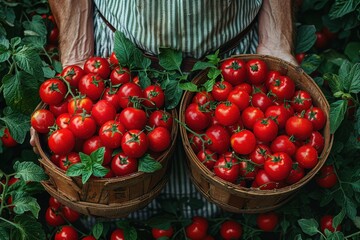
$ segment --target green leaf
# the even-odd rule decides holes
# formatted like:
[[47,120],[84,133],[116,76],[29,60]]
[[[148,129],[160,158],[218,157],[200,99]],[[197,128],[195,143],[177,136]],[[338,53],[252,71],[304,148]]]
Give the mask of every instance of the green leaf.
[[35,50],[34,48],[31,48],[25,45],[19,50],[13,54],[13,59],[20,68],[26,72],[32,75],[35,75],[40,78],[44,77],[39,73],[42,73],[42,65],[41,60],[38,54]]
[[14,212],[19,215],[20,215],[28,211],[30,211],[33,215],[37,219],[40,211],[40,206],[37,202],[36,198],[29,196],[28,196],[23,192],[16,192],[13,197],[13,203],[11,203],[15,206],[14,208]]
[[160,66],[161,66],[166,70],[170,71],[175,70],[179,70],[182,62],[182,52],[178,50],[176,50],[169,48],[160,48],[159,61]]
[[4,116],[0,118],[5,124],[8,128],[11,136],[15,139],[15,141],[22,144],[24,141],[26,137],[26,135],[30,128],[30,117],[18,112],[14,111],[9,107],[5,107],[3,111],[4,111]]
[[208,79],[211,80],[216,80],[220,75],[221,77],[221,70],[216,68],[211,68],[207,74]]
[[191,71],[206,70],[204,69],[211,68],[216,68],[216,67],[213,63],[207,62],[202,62],[198,61],[200,62],[196,62],[193,67]]
[[92,231],[92,235],[97,239],[99,239],[101,236],[103,232],[104,228],[103,224],[99,222],[98,222],[93,226]]
[[304,59],[301,64],[302,69],[308,74],[310,74],[312,73],[319,68],[320,64],[322,63],[322,59],[320,55],[314,54],[308,54]]
[[139,239],[137,237],[137,232],[135,228],[136,227],[131,227],[133,226],[126,228],[122,229],[124,230],[124,239],[135,240]]
[[10,240],[10,238],[9,231],[4,227],[0,227],[0,239],[5,240]]
[[216,80],[217,79],[212,78],[210,79],[209,79],[204,83],[202,85],[205,89],[206,92],[211,92],[213,89],[214,84],[215,86]]
[[84,165],[84,167],[90,166],[91,165],[93,160],[91,156],[92,155],[88,155],[82,152],[79,152],[80,160],[81,158],[81,163],[85,164]]
[[179,86],[179,82],[175,80],[169,80],[166,85],[165,88],[166,104],[166,108],[168,109],[172,109],[176,107],[179,103],[181,99],[183,91]]
[[36,221],[36,219],[30,215],[22,214],[23,215],[18,215],[14,217],[14,222],[16,225],[16,231],[14,231],[11,239],[24,240],[33,240],[46,239],[45,233],[40,222]]
[[179,87],[183,90],[185,91],[196,92],[198,91],[198,89],[197,85],[192,82],[183,82],[179,84]]
[[299,219],[298,222],[303,232],[307,234],[308,235],[313,236],[319,233],[318,226],[319,228],[318,222],[314,219]]
[[134,58],[133,56],[134,62],[133,66],[134,65],[137,68],[141,69],[145,69],[149,68],[151,64],[151,60],[150,59],[145,57],[143,53],[137,48],[135,48],[133,52]]
[[11,55],[11,51],[10,50],[9,51],[7,47],[1,44],[0,45],[0,63],[7,61]]
[[[104,155],[105,151],[105,147],[101,147],[94,151],[90,154],[91,162],[101,164],[103,163]],[[87,163],[85,162],[84,162],[85,164]],[[82,156],[84,156],[83,154]]]
[[217,50],[214,54],[210,54],[205,56],[209,63],[213,64],[214,66],[218,66],[219,63],[221,59],[219,57],[219,50]]
[[353,201],[353,200],[346,196],[344,198],[344,205],[343,205],[346,211],[346,215],[352,220],[354,220],[356,216],[357,212],[357,206]]
[[133,63],[133,58],[134,52],[136,48],[134,44],[128,39],[126,37],[123,32],[117,31],[116,30],[114,37],[114,51],[117,58],[119,62],[122,66],[131,66],[132,61]]
[[24,35],[23,42],[26,44],[31,44],[36,47],[42,49],[42,48],[46,43],[47,39],[47,30],[44,22],[41,16],[37,15],[36,15],[32,17],[31,21],[27,21],[23,22],[24,31]]
[[335,1],[335,2],[332,6],[329,12],[329,15],[331,19],[340,18],[349,13],[355,11],[358,4],[360,4],[360,1],[356,0],[357,1],[351,0],[337,0],[339,1]]
[[85,168],[82,173],[82,183],[84,184],[89,180],[93,173],[92,168]]
[[85,167],[86,166],[82,163],[77,163],[72,165],[67,169],[66,174],[67,176],[72,177],[83,175],[82,174]]
[[344,119],[347,107],[347,100],[341,100],[343,99],[339,100],[330,104],[330,132],[331,134],[335,133],[338,128],[341,124]]
[[358,216],[357,216],[352,220],[355,226],[359,229],[360,229],[360,217]]
[[105,168],[105,167],[98,163],[94,163],[93,166],[93,175],[97,177],[104,177],[109,171],[109,169]]
[[344,234],[342,234],[344,233],[339,231],[333,232],[332,232],[327,229],[324,229],[329,231],[329,233],[328,235],[325,236],[327,236],[327,240],[344,240],[345,238]]
[[344,83],[346,91],[347,89],[350,93],[354,93],[356,94],[360,92],[360,65],[359,63],[355,63],[357,64],[354,64],[349,72],[348,72]]
[[327,81],[332,93],[334,94],[337,93],[342,93],[344,89],[343,88],[341,83],[339,79],[339,76],[333,73],[326,73],[323,75],[324,81]]
[[152,228],[164,229],[165,230],[170,228],[172,222],[177,220],[177,219],[174,215],[166,213],[161,213],[163,214],[156,215],[150,218],[146,221],[146,224],[150,226]]
[[335,216],[334,215],[332,226],[333,224],[334,229],[336,229],[338,225],[339,226],[341,224],[346,214],[346,212],[345,208],[342,208],[340,212]]
[[16,161],[13,167],[16,173],[15,177],[23,179],[26,183],[28,181],[39,182],[45,180],[48,178],[43,169],[43,168],[36,164],[32,162],[22,162]]
[[352,182],[350,183],[352,187],[355,192],[360,192],[360,180],[356,180],[358,181]]
[[10,41],[10,45],[14,50],[21,42],[21,38],[19,37],[13,37],[15,38],[11,38]]
[[54,60],[53,60],[52,64],[54,68],[54,69],[57,73],[61,73],[63,69],[62,66],[61,62]]
[[297,29],[296,44],[295,53],[304,53],[308,51],[314,44],[316,40],[316,34],[315,36],[316,29],[314,25],[302,25]]
[[349,42],[346,46],[344,52],[347,56],[352,62],[360,62],[360,42]]
[[44,75],[45,78],[53,78],[55,76],[56,72],[56,71],[51,68],[49,67],[51,66],[43,66],[42,68]]
[[151,81],[146,72],[144,71],[140,71],[138,77],[139,75],[139,82],[142,89],[143,89],[149,86],[150,84],[151,86]]
[[302,240],[302,238],[301,234],[297,234],[294,239],[295,240]]
[[149,155],[151,154],[147,154],[140,158],[139,157],[138,167],[138,171],[140,171],[150,173],[154,172],[161,169],[162,167],[161,163],[157,162],[154,158]]

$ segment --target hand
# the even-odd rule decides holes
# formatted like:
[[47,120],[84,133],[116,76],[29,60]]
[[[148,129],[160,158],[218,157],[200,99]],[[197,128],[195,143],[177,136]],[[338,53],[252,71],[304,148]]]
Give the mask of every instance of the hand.
[[284,60],[296,66],[298,66],[298,64],[295,58],[290,52],[283,49],[269,48],[262,46],[259,45],[257,49],[257,52],[258,54],[267,55],[273,56]]

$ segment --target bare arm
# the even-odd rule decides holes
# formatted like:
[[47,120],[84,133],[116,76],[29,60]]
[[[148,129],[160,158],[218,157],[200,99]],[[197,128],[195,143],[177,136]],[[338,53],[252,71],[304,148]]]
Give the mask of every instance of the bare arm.
[[258,54],[265,54],[270,55],[281,58],[290,62],[297,65],[296,61],[293,55],[294,26],[293,21],[293,15],[292,0],[264,0],[263,5],[260,11],[259,16],[259,44],[257,50]]
[[94,54],[93,6],[91,0],[49,0],[49,4],[59,30],[59,44],[60,60],[64,67],[70,65],[75,64],[83,67],[85,60]]

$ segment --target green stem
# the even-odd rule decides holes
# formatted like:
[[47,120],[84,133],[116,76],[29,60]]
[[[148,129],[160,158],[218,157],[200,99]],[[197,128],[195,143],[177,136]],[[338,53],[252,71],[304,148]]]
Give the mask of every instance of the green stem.
[[360,235],[360,231],[353,233],[347,236],[345,236],[345,239],[349,239],[355,236],[356,236]]
[[3,185],[3,190],[1,196],[2,202],[1,200],[0,207],[0,217],[2,214],[2,212],[4,208],[5,201],[5,197],[7,193],[8,185],[9,177],[10,179],[9,175],[6,175],[5,173],[5,183]]
[[44,46],[42,48],[46,57],[47,57],[50,62],[51,65],[53,65],[53,61],[49,54],[47,52]]
[[15,228],[19,228],[17,224],[6,219],[2,217],[0,217],[0,221],[1,220],[15,227]]

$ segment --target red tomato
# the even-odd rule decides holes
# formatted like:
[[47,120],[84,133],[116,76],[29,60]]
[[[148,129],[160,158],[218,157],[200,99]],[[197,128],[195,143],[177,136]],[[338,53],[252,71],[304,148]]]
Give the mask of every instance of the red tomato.
[[59,226],[65,224],[65,221],[60,212],[58,212],[58,210],[51,207],[48,207],[45,213],[45,219],[47,224],[54,227],[57,226]]
[[292,161],[291,157],[287,154],[283,152],[276,152],[271,155],[270,154],[264,164],[264,169],[267,174],[269,178],[275,181],[280,181],[285,180],[288,176],[292,168]]
[[110,63],[112,66],[113,67],[119,65],[119,62],[116,56],[115,52],[112,52],[110,55],[109,59]]
[[163,110],[156,110],[152,112],[151,113],[148,119],[148,125],[151,127],[163,127],[167,128],[170,132],[172,130],[173,120],[173,118],[171,114],[170,113]]
[[298,148],[295,154],[295,159],[298,163],[300,167],[302,167],[306,169],[310,169],[315,167],[318,162],[318,155],[317,150],[313,147],[309,145],[303,145]]
[[137,172],[138,168],[138,160],[135,158],[127,156],[125,153],[121,152],[114,156],[111,162],[111,169],[114,175],[118,176],[122,176],[136,172]]
[[165,104],[165,96],[164,92],[160,86],[158,85],[150,85],[145,88],[144,87],[143,94],[145,99],[142,103],[145,107],[150,108],[162,109]]
[[[99,136],[95,135],[90,138],[84,141],[82,148],[82,152],[88,155],[89,155],[96,150],[102,147],[104,147],[104,145],[101,140]],[[102,165],[106,165],[110,163],[112,158],[112,154],[113,152],[112,148],[106,147],[105,148],[104,157]],[[119,142],[120,144],[120,139]]]
[[211,93],[213,97],[216,101],[226,101],[227,98],[230,92],[231,92],[233,88],[231,84],[229,82],[225,81],[219,81],[214,84],[214,85]]
[[259,59],[252,59],[248,61],[247,61],[246,65],[248,80],[251,84],[256,85],[260,84],[264,82],[268,71],[267,63]]
[[305,113],[305,118],[309,119],[312,122],[314,131],[316,131],[320,130],[324,127],[326,122],[326,118],[325,114],[321,108],[317,107],[311,107],[313,108],[309,108]]
[[240,172],[240,168],[237,159],[231,156],[224,155],[220,155],[213,168],[214,170],[215,175],[224,180],[233,183],[235,183],[239,177]]
[[196,92],[193,98],[192,97],[192,102],[195,103],[196,103],[201,106],[204,105],[209,105],[211,101],[214,101],[214,99],[210,92],[203,91],[199,91],[201,92]]
[[158,239],[164,237],[171,238],[173,236],[174,232],[174,230],[172,226],[171,226],[167,229],[162,229],[156,228],[152,228],[152,236],[156,239]]
[[15,147],[17,144],[18,146],[18,144],[11,135],[8,128],[6,126],[4,129],[4,133],[2,137],[0,138],[1,140],[3,145],[9,148],[11,147]]
[[272,105],[267,108],[265,112],[265,117],[270,118],[270,117],[274,119],[278,125],[279,127],[279,129],[283,129],[287,120],[291,115],[290,114],[287,110],[284,105]]
[[86,236],[81,239],[83,240],[97,240],[94,236],[88,235],[90,236]]
[[250,96],[251,95],[253,90],[251,85],[249,83],[243,82],[245,83],[242,83],[233,87],[235,88],[232,90],[239,90],[247,92]]
[[322,31],[318,31],[314,34],[316,35],[315,48],[319,50],[325,50],[323,49],[327,48],[329,42],[327,37]]
[[81,78],[78,85],[79,92],[85,95],[91,99],[91,100],[95,101],[99,99],[103,93],[105,89],[105,84],[103,79],[98,75],[94,73],[88,73]]
[[140,86],[132,82],[131,82],[121,85],[117,93],[118,95],[119,104],[121,108],[132,107],[133,105],[133,101],[140,98],[143,98],[143,92]]
[[233,150],[237,153],[242,155],[246,155],[249,154],[255,150],[256,146],[256,138],[254,134],[249,130],[245,129],[233,134],[230,139],[231,146]]
[[197,157],[208,169],[212,170],[218,158],[218,155],[210,150],[208,149],[203,149],[205,150],[201,150],[197,153]]
[[63,69],[60,75],[64,78],[65,81],[69,82],[70,86],[74,88],[78,88],[78,85],[81,78],[86,74],[84,70],[80,67],[76,65],[69,65]]
[[78,234],[76,230],[71,226],[65,225],[67,226],[62,226],[56,233],[54,237],[54,240],[78,240]]
[[122,123],[119,122],[114,120],[110,120],[105,123],[100,127],[99,132],[99,136],[103,145],[108,148],[113,149],[120,147],[121,143],[121,141],[125,132],[125,128]]
[[283,99],[289,100],[292,98],[295,92],[295,84],[291,78],[287,76],[278,76],[276,79],[271,82],[269,87],[268,88],[271,93],[279,100],[285,100]]
[[260,229],[266,232],[270,232],[274,231],[278,224],[279,219],[277,214],[273,212],[267,212],[269,213],[264,213],[258,214],[257,218],[256,219],[257,225],[259,228]]
[[260,109],[255,107],[249,106],[242,111],[241,115],[241,119],[244,126],[249,129],[253,129],[253,126],[258,119],[260,119],[264,118],[264,113]]
[[284,152],[288,154],[289,156],[293,156],[295,153],[297,148],[295,144],[294,145],[294,140],[290,137],[286,135],[279,135],[271,142],[270,147],[272,152]]
[[256,176],[258,169],[255,165],[248,161],[240,161],[238,164],[240,169],[239,174],[242,178],[242,180],[254,180]]
[[333,223],[333,218],[335,218],[331,215],[325,215],[321,217],[320,222],[320,228],[323,234],[324,232],[325,234],[325,229],[329,230],[330,232],[341,231],[342,228],[341,225],[339,225],[334,228]]
[[72,115],[76,113],[82,113],[84,110],[86,113],[90,113],[93,106],[93,102],[90,98],[83,95],[84,96],[78,96],[69,100],[68,105],[68,113]]
[[141,109],[139,109],[132,107],[126,107],[120,112],[119,119],[120,121],[124,126],[127,130],[134,130],[132,129],[142,130],[145,128],[147,121],[147,117],[145,111]]
[[91,57],[87,59],[84,65],[84,71],[89,74],[89,73],[98,74],[102,79],[106,79],[109,77],[110,73],[110,65],[106,58],[98,57]]
[[334,166],[332,165],[324,165],[320,170],[318,174],[315,178],[317,185],[324,188],[331,188],[337,184],[338,179],[336,174],[334,170]]
[[66,206],[63,206],[61,210],[64,218],[70,222],[74,222],[78,220],[80,218],[80,214],[76,211]]
[[304,90],[299,90],[295,91],[294,95],[290,103],[291,103],[292,108],[297,112],[302,113],[300,112],[305,111],[309,109],[312,105],[312,98],[309,92],[308,92]]
[[276,79],[280,76],[281,76],[280,72],[275,70],[269,70],[266,76],[265,81],[265,85],[268,90],[270,87]]
[[65,171],[72,165],[78,163],[82,162],[81,161],[79,154],[80,153],[75,152],[71,152],[65,155],[60,155],[59,160],[59,167]]
[[230,137],[228,132],[223,126],[219,125],[213,125],[207,129],[205,133],[206,139],[206,144],[208,149],[212,151],[220,154],[225,152],[229,150],[230,144]]
[[42,133],[49,133],[50,129],[49,128],[54,125],[55,121],[55,117],[54,117],[53,113],[46,109],[38,109],[32,114],[31,119],[31,125],[37,132]]
[[163,127],[157,127],[153,129],[147,134],[147,136],[149,144],[149,150],[153,151],[154,152],[161,152],[165,150],[170,146],[171,142],[171,135],[168,129],[167,129]]
[[108,102],[113,105],[116,111],[119,111],[120,109],[119,101],[117,91],[119,90],[116,88],[110,87],[106,87],[103,94],[101,97],[102,100],[106,100]]
[[193,240],[200,240],[206,237],[207,236],[208,226],[208,222],[206,218],[199,216],[194,216],[192,219],[192,223],[188,225],[185,227],[186,237],[189,238]]
[[313,147],[317,150],[318,154],[321,154],[322,150],[323,151],[325,140],[323,136],[320,132],[316,131],[313,131],[309,139],[307,144]]
[[110,240],[125,240],[124,233],[125,232],[121,229],[115,229],[112,233],[110,237]]
[[306,55],[306,53],[302,53],[304,52],[300,53],[297,53],[295,56],[295,58],[298,64],[299,64],[300,66],[303,61]]
[[257,107],[264,112],[268,109],[267,108],[274,104],[273,103],[273,102],[265,93],[261,92],[256,92],[258,93],[254,93],[251,98],[251,103],[253,107]]
[[111,71],[110,76],[110,80],[112,85],[117,85],[126,83],[130,82],[131,78],[131,75],[129,69],[124,67],[117,66]]
[[250,100],[250,95],[245,91],[238,88],[234,88],[229,94],[227,98],[227,100],[236,105],[239,109],[241,111],[247,107],[249,106]]
[[68,129],[70,129],[74,135],[76,137],[80,139],[87,139],[94,135],[97,129],[97,126],[95,121],[93,117],[89,115],[83,114],[75,114],[70,118],[69,127]]
[[234,104],[230,102],[224,102],[226,103],[221,103],[216,106],[215,113],[215,117],[218,121],[218,122],[224,126],[229,126],[234,124],[238,122],[240,118],[240,111],[238,107]]
[[274,120],[270,118],[262,118],[264,119],[259,119],[254,123],[253,128],[253,132],[256,138],[261,141],[264,142],[270,142],[275,139],[278,134],[278,126]]
[[196,154],[201,150],[203,149],[203,142],[202,138],[198,135],[193,134],[195,133],[188,132],[187,134],[189,141],[191,147],[195,153]]
[[58,43],[59,35],[59,30],[55,25],[50,31],[48,38],[49,42],[49,43],[56,44]]
[[47,104],[50,105],[57,105],[61,103],[62,103],[67,92],[67,88],[64,82],[59,79],[51,78],[53,79],[48,79],[43,82],[40,86],[39,91],[39,95],[42,101]]
[[199,131],[203,130],[209,126],[210,124],[210,116],[207,109],[205,109],[197,104],[195,103],[190,103],[187,107],[185,111],[185,124],[191,129],[195,131]]
[[299,181],[305,176],[305,172],[304,168],[301,167],[297,164],[293,164],[293,166],[292,170],[291,170],[289,175],[286,179],[285,182],[289,185],[293,184]]
[[310,137],[312,132],[313,132],[313,125],[310,120],[297,116],[291,116],[286,122],[285,128],[287,135],[292,136],[299,140],[305,140]]
[[280,183],[275,181],[271,179],[270,178],[267,173],[263,169],[259,169],[259,170],[256,175],[254,182],[259,189],[264,190],[269,190],[277,188],[280,184]]
[[94,104],[91,110],[91,115],[95,121],[98,126],[100,126],[104,124],[106,122],[110,120],[114,120],[117,112],[116,111],[115,107],[109,102],[105,100],[100,100]]
[[271,150],[268,145],[262,144],[258,144],[254,150],[249,155],[249,159],[254,163],[258,165],[263,165],[265,161],[267,158],[267,156],[271,154]]
[[48,139],[48,145],[51,151],[55,154],[64,155],[70,152],[75,146],[75,138],[72,132],[68,129],[59,129],[51,133]]
[[71,95],[68,95],[68,96],[64,101],[57,105],[49,105],[49,111],[50,111],[55,115],[53,116],[57,117],[62,114],[64,113],[68,113],[68,102],[71,98]]
[[53,209],[57,209],[61,207],[62,205],[57,199],[52,196],[50,196],[49,201],[49,207],[52,207]]
[[223,222],[220,227],[220,234],[223,240],[237,240],[241,238],[243,230],[241,224],[234,220],[227,220]]
[[231,58],[224,60],[220,65],[219,69],[220,69],[222,73],[222,75],[224,80],[235,86],[245,81],[247,76],[246,67],[246,63],[244,60],[237,58]]
[[121,140],[121,148],[126,155],[130,157],[136,158],[140,158],[141,157],[145,154],[148,149],[149,143],[149,141],[146,135],[143,131],[134,129],[135,130],[130,130],[126,132],[123,136]]

